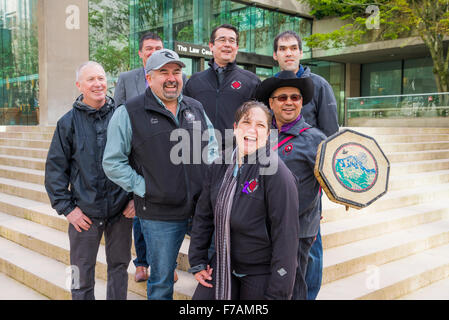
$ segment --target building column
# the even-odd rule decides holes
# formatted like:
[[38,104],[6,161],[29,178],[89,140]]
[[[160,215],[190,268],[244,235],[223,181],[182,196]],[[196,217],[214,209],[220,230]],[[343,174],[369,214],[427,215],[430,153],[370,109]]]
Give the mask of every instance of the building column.
[[[361,64],[346,63],[345,82],[345,94],[346,98],[353,97],[359,97],[361,93]],[[345,113],[344,122],[346,126],[348,122],[347,115],[347,104],[345,100],[345,110],[344,115]]]
[[72,108],[73,102],[80,93],[75,85],[75,73],[78,66],[89,59],[88,24],[88,0],[38,0],[38,28],[39,60],[39,84],[40,126],[55,125],[59,118]]

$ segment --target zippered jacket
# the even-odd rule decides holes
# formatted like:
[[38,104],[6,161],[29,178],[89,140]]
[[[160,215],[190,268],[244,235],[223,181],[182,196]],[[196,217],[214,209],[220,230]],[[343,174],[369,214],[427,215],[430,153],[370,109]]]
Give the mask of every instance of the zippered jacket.
[[[237,185],[233,201],[230,219],[230,238],[231,270],[238,274],[270,274],[269,284],[265,295],[267,299],[290,299],[296,274],[297,263],[298,237],[298,214],[299,206],[296,179],[275,152],[271,152],[271,164],[273,160],[278,162],[278,168],[274,174],[270,175],[261,174],[264,167],[259,161],[255,164],[245,164],[240,167],[237,176]],[[214,210],[218,195],[227,166],[226,164],[212,164],[209,169],[205,181],[204,187],[196,208],[194,217],[189,250],[189,263],[196,272],[204,268],[208,263],[208,250],[214,229]]]
[[253,73],[237,66],[235,62],[228,64],[224,72],[224,80],[219,86],[218,81],[218,77],[213,67],[214,60],[212,59],[209,63],[210,68],[201,72],[195,73],[188,81],[184,90],[184,95],[191,97],[201,102],[205,110],[215,129],[219,130],[224,138],[224,129],[233,129],[234,116],[237,109],[245,102],[250,100],[254,97],[255,91],[260,82],[259,78]]
[[320,223],[321,213],[321,205],[320,186],[314,174],[314,169],[318,147],[321,142],[327,138],[319,129],[312,127],[304,121],[304,117],[300,117],[302,118],[292,127],[288,131],[280,133],[277,140],[281,142],[289,136],[294,136],[278,149],[278,154],[285,164],[298,179],[299,187],[298,191],[299,197],[299,238],[313,237],[317,235]]
[[90,219],[108,220],[118,218],[123,211],[130,198],[129,194],[106,177],[102,167],[102,159],[107,137],[106,133],[108,124],[115,110],[114,100],[108,97],[105,105],[98,110],[85,105],[82,101],[82,95],[73,103],[73,108],[58,121],[48,153],[45,168],[45,185],[52,207],[61,215],[67,215],[78,206]]

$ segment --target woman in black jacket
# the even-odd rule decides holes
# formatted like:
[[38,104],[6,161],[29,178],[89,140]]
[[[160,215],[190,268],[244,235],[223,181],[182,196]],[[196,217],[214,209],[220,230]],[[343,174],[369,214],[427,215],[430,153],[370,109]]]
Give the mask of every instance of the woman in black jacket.
[[[264,104],[253,100],[242,105],[237,111],[235,116],[234,131],[237,147],[227,161],[217,161],[209,167],[201,195],[198,201],[194,217],[189,252],[190,269],[199,283],[192,299],[208,300],[213,299],[222,300],[291,299],[297,264],[298,234],[298,197],[296,181],[294,177],[275,152],[271,152],[267,143],[271,125],[271,114]],[[208,261],[208,250],[214,230],[216,254]]]

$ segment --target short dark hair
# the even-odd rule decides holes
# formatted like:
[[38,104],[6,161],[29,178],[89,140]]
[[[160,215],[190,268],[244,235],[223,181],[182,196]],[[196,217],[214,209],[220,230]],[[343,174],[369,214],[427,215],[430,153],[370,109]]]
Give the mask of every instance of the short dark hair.
[[259,108],[263,110],[267,117],[267,125],[268,131],[271,127],[272,119],[272,114],[268,108],[265,104],[259,101],[254,100],[250,100],[242,104],[237,110],[235,114],[235,123],[238,124],[238,123],[244,116],[248,115],[249,111],[254,108]]
[[230,24],[223,24],[214,28],[211,34],[210,41],[208,41],[214,45],[215,37],[217,30],[222,28],[229,29],[234,31],[236,35],[236,41],[238,45],[239,39],[239,34],[238,29],[234,26]]
[[156,33],[150,32],[145,32],[141,37],[139,43],[139,50],[141,51],[143,47],[143,42],[146,40],[151,39],[159,41],[163,42],[162,41],[162,40]]
[[302,41],[299,35],[295,32],[291,30],[287,30],[277,35],[274,40],[274,46],[273,44],[274,53],[276,53],[278,49],[278,43],[279,39],[291,38],[295,38],[297,40],[298,44],[299,50],[302,50]]

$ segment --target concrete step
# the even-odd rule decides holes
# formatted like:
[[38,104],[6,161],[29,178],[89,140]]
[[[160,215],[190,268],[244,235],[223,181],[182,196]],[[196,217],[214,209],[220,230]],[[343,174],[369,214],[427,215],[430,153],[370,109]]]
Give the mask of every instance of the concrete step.
[[0,146],[0,154],[5,155],[11,156],[28,157],[36,158],[45,160],[47,156],[48,152],[48,150],[44,148],[30,148],[22,147],[4,146]]
[[406,229],[351,243],[341,246],[325,250],[323,254],[323,285],[363,271],[370,265],[380,265],[409,256],[416,253],[430,249],[434,247],[445,245],[449,243],[449,220],[445,219],[421,225]]
[[322,223],[335,221],[343,219],[348,219],[363,213],[366,214],[416,205],[429,202],[447,200],[449,193],[449,183],[445,183],[431,186],[426,186],[425,190],[421,187],[412,188],[404,190],[399,190],[389,191],[383,196],[365,208],[359,210],[352,208],[346,211],[346,208],[342,205],[333,202],[328,199],[326,194],[322,197],[323,211],[323,218]]
[[413,173],[427,172],[432,171],[441,170],[445,170],[449,169],[449,159],[440,159],[436,160],[428,160],[409,162],[403,162],[391,164],[390,170],[390,176],[398,176],[407,175]]
[[0,165],[12,166],[25,168],[44,171],[45,169],[45,159],[42,159],[27,157],[12,156],[1,154],[0,157]]
[[449,150],[428,150],[426,151],[404,152],[394,152],[386,154],[387,158],[389,159],[390,163],[403,162],[417,161],[430,160],[445,159],[449,159]]
[[17,180],[25,182],[44,185],[45,176],[44,171],[40,170],[30,169],[18,167],[0,165],[0,177]]
[[53,133],[56,127],[54,126],[0,126],[0,132],[44,132]]
[[68,222],[65,217],[59,215],[53,210],[49,204],[4,193],[0,193],[0,211],[24,219],[64,232],[67,232],[68,228]]
[[449,183],[449,170],[441,170],[437,171],[433,171],[416,173],[411,173],[407,175],[397,176],[390,176],[389,186],[388,190],[390,191],[401,190],[439,184],[445,183]]
[[0,300],[48,300],[48,298],[40,294],[34,290],[19,282],[9,277],[3,273],[0,273],[0,288],[7,288],[7,290],[0,290]]
[[323,246],[324,249],[332,248],[362,240],[367,239],[421,225],[445,219],[449,219],[449,198],[435,203],[429,203],[378,212],[370,214],[360,214],[349,219],[325,223],[321,224],[321,231]]
[[449,300],[449,278],[445,278],[445,279],[437,281],[417,290],[413,292],[398,298],[400,300]]
[[51,141],[51,140],[53,136],[53,132],[0,132],[0,137],[10,139],[8,138],[15,139],[23,139],[42,140],[46,140]]
[[449,149],[449,141],[432,141],[434,142],[418,143],[414,142],[410,143],[383,143],[379,144],[383,152],[387,154],[393,152],[412,152],[421,151],[438,150]]
[[430,134],[449,134],[449,128],[424,127],[420,128],[410,127],[343,127],[339,130],[346,128],[369,135],[376,137],[378,135],[409,135]]
[[[13,216],[31,221],[50,228],[66,233],[68,229],[68,222],[64,217],[59,215],[51,208],[50,204],[44,203],[38,201],[27,199],[12,195],[3,193],[0,193],[0,211]],[[179,270],[186,271],[190,268],[187,255],[188,251],[189,237],[187,236],[181,247],[177,261]],[[136,254],[133,241],[132,252],[134,257]],[[104,237],[101,242],[104,246]]]
[[381,145],[384,143],[415,143],[421,142],[444,141],[449,141],[449,134],[427,134],[407,135],[402,134],[398,135],[375,135],[374,139]]
[[[0,213],[0,236],[21,246],[66,265],[70,265],[69,244],[67,233],[59,231],[22,219],[2,213]],[[177,270],[178,276],[180,279],[175,285],[175,291],[174,298],[187,299],[192,295],[195,288],[196,281],[194,280],[193,276],[183,271]],[[137,283],[134,281],[135,267],[131,261],[128,270],[129,275],[128,290],[139,295],[146,296],[146,283]],[[104,245],[100,245],[97,261],[96,272],[96,277],[105,281],[107,278],[107,270],[105,249]]]
[[44,186],[40,184],[31,183],[19,181],[14,179],[0,178],[0,192],[36,201],[42,202],[48,205],[50,202]]
[[447,244],[417,253],[404,258],[381,265],[372,265],[361,272],[342,279],[331,282],[322,286],[317,298],[320,300],[329,300],[333,299],[346,300],[360,299],[369,300],[389,300],[398,298],[415,291],[432,283],[449,277],[449,245]]
[[[22,283],[50,299],[57,300],[70,300],[71,296],[67,284],[70,284],[70,270],[67,265],[23,247],[13,242],[0,237],[0,272],[4,273],[8,276]],[[96,299],[103,300],[106,298],[106,281],[96,278],[95,293]],[[144,300],[143,296],[128,291],[128,300]]]
[[26,147],[24,148],[38,148],[47,149],[48,151],[51,142],[46,140],[38,140],[20,139],[0,138],[0,145],[3,146]]

